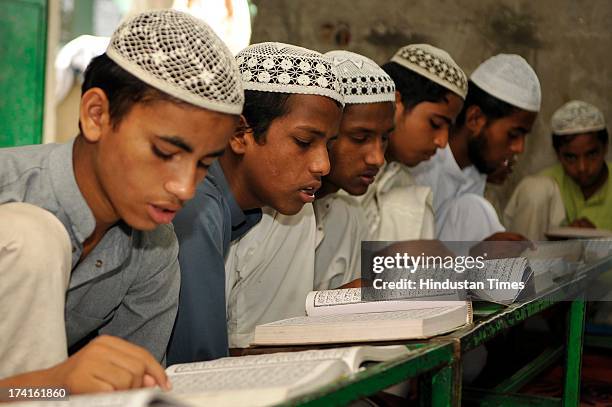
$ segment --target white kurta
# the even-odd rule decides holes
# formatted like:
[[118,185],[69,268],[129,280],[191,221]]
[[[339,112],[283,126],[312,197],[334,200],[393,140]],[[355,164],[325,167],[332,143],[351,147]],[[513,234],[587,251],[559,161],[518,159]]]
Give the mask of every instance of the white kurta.
[[545,232],[551,228],[560,226],[566,218],[565,209],[558,184],[553,178],[545,175],[526,176],[516,187],[504,211],[504,222],[509,229],[522,234],[531,240],[546,240]]
[[315,254],[315,267],[314,290],[320,290],[336,288],[361,277],[361,242],[369,240],[368,227],[363,210],[359,204],[353,197],[336,194],[331,194],[314,202],[314,207],[317,226],[317,246]]
[[424,185],[418,185],[406,167],[398,163],[389,163],[382,168],[375,181],[364,195],[356,198],[363,208],[369,227],[369,234],[373,240],[386,241],[392,241],[422,239],[432,239],[434,235],[434,220],[431,189]]
[[307,294],[313,289],[316,228],[314,213],[312,204],[306,204],[300,212],[293,216],[285,216],[269,208],[264,208],[261,221],[240,239],[232,243],[225,263],[226,279],[228,334],[230,347],[244,347],[249,345],[256,325],[305,314],[305,301]]
[[484,191],[486,184],[486,175],[480,173],[473,165],[461,169],[457,163],[449,146],[443,149],[439,149],[431,159],[418,165],[410,170],[417,183],[429,186],[433,193],[433,205],[435,213],[436,237],[441,240],[452,241],[479,241],[493,234],[504,230],[492,205],[484,199]]
[[496,212],[492,204],[483,197],[472,193],[466,193],[455,199],[450,200],[440,208],[439,215],[440,222],[438,232],[438,239],[442,241],[480,241],[490,236],[495,233],[506,230],[500,222]]

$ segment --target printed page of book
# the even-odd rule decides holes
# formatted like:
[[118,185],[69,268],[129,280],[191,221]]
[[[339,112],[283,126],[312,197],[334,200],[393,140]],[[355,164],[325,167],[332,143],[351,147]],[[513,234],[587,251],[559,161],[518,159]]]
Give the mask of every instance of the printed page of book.
[[[340,315],[375,312],[383,312],[442,307],[458,305],[466,302],[461,300],[453,293],[437,297],[425,297],[421,300],[411,299],[405,300],[391,299],[394,298],[408,298],[417,296],[416,290],[382,290],[378,293],[373,294],[369,296],[381,300],[373,301],[366,301],[362,299],[362,290],[365,288],[351,288],[345,289],[314,291],[309,293],[306,300],[306,313],[310,316],[342,314]],[[404,296],[402,296],[402,291],[406,291]],[[370,287],[365,289],[374,290]],[[441,293],[446,293],[442,289]]]
[[573,240],[568,241],[537,242],[535,250],[527,248],[521,255],[521,257],[525,257],[530,260],[535,259],[555,259],[560,258],[567,261],[576,262],[580,260],[584,250],[584,246],[581,241]]
[[286,363],[299,363],[316,361],[341,360],[354,371],[358,369],[360,364],[366,361],[385,361],[403,355],[411,353],[404,345],[391,345],[389,346],[358,346],[311,350],[296,352],[286,352],[236,357],[228,357],[210,361],[179,364],[168,367],[165,371],[170,375],[188,373],[195,373],[211,369],[274,365]]
[[178,396],[182,400],[203,405],[236,405],[257,403],[266,404],[279,402],[313,390],[332,381],[350,373],[349,367],[342,360],[287,362],[283,363],[229,367],[209,368],[180,373],[174,373],[169,376],[173,385],[172,394]]
[[[485,288],[471,291],[472,295],[480,299],[505,304],[511,303],[517,298],[521,291],[517,284],[521,282],[527,283],[531,277],[532,272],[528,265],[527,259],[520,257],[516,258],[494,259],[485,261],[485,267],[481,269],[476,268],[470,269],[470,278],[472,281],[483,282]],[[507,288],[514,286],[518,288]]]

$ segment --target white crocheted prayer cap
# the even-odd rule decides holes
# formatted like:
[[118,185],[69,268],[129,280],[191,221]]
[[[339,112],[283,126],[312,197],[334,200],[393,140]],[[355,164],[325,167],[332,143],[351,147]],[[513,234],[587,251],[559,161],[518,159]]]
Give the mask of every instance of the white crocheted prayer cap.
[[344,105],[344,99],[340,92],[340,86],[337,72],[330,59],[318,52],[297,46],[282,43],[270,42],[266,42],[251,45],[239,52],[236,58],[242,78],[244,89],[251,90],[283,93],[312,94],[326,96],[335,100]]
[[241,114],[244,101],[244,93],[237,67],[231,52],[207,24],[185,13],[173,10],[156,10],[142,13],[122,23],[113,34],[106,52],[109,58],[137,78],[163,92],[193,105],[228,114]]
[[489,58],[478,66],[470,77],[471,81],[484,91],[498,99],[524,110],[535,112],[539,112],[541,105],[541,92],[540,83],[536,73],[523,57],[515,54],[499,54]]
[[396,62],[404,67],[413,71],[446,88],[465,99],[467,92],[467,76],[448,53],[445,51],[427,44],[411,44],[400,48],[391,59],[392,62]]
[[568,102],[555,111],[551,120],[551,127],[554,135],[558,135],[579,134],[599,131],[605,129],[606,125],[603,113],[595,106],[586,102],[577,100],[573,100]]
[[325,55],[331,58],[333,65],[337,68],[340,79],[340,84],[345,103],[348,104],[362,104],[384,102],[395,102],[395,85],[392,78],[379,66],[372,60],[362,55],[347,51],[341,50],[335,50],[326,53]]

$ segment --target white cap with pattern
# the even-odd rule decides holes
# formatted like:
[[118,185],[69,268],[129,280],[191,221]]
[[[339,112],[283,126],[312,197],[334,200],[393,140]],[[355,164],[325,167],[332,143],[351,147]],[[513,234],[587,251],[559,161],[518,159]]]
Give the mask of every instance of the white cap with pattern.
[[579,134],[599,131],[605,129],[606,125],[603,113],[595,106],[586,102],[577,100],[573,100],[566,103],[554,112],[551,121],[551,127],[554,135],[560,135]]
[[274,92],[283,93],[310,94],[326,96],[344,105],[344,99],[341,93],[337,71],[329,58],[318,52],[308,49],[288,44],[273,42],[265,42],[248,46],[237,54],[236,58],[242,78],[244,89],[249,90]]
[[161,91],[181,100],[199,107],[230,114],[240,114],[244,103],[244,93],[236,63],[231,53],[227,47],[206,23],[187,14],[173,10],[155,10],[139,14],[122,23],[113,34],[106,52],[109,58],[137,78]]
[[427,44],[411,44],[400,48],[391,59],[392,62],[396,62],[404,67],[413,71],[448,89],[462,98],[465,99],[467,92],[467,76],[449,54],[443,50]]
[[341,50],[335,50],[326,53],[325,55],[331,58],[333,65],[337,68],[340,79],[341,90],[346,104],[362,104],[384,102],[395,102],[395,85],[392,78],[379,66],[372,60],[362,55],[347,51]]
[[498,99],[521,109],[534,112],[539,112],[541,105],[541,89],[539,80],[536,73],[523,57],[515,54],[499,54],[489,58],[479,65],[470,77],[471,81],[484,91]]

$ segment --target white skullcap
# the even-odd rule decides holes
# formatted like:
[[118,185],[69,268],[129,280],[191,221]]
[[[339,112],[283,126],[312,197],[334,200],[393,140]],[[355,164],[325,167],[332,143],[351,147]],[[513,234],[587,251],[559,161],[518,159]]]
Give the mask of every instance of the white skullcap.
[[553,134],[558,135],[579,134],[598,131],[605,129],[606,125],[603,113],[595,106],[583,101],[575,100],[568,102],[555,111],[551,120],[551,126]]
[[244,89],[249,90],[301,94],[310,94],[326,96],[335,100],[344,106],[344,99],[340,92],[340,85],[336,69],[332,64],[331,59],[318,52],[288,44],[271,42],[266,42],[251,45],[239,52],[236,58],[242,78]]
[[169,95],[196,106],[228,114],[240,114],[244,103],[244,94],[236,64],[230,51],[206,23],[193,17],[188,14],[172,10],[155,10],[140,14],[122,23],[113,34],[106,52],[108,57],[124,69],[142,81]]
[[427,44],[411,44],[400,48],[391,59],[392,62],[396,62],[404,67],[413,71],[448,89],[462,98],[465,99],[467,92],[467,79],[466,75],[447,52]]
[[341,50],[336,50],[325,53],[325,55],[331,58],[333,64],[337,69],[340,80],[341,90],[346,104],[360,104],[384,102],[395,102],[395,85],[392,78],[379,66],[372,60],[364,56],[352,52]]
[[541,90],[539,80],[535,72],[523,57],[515,54],[499,54],[489,58],[478,66],[471,76],[471,81],[484,91],[494,97],[509,104],[524,110],[535,112],[539,112],[541,104]]

